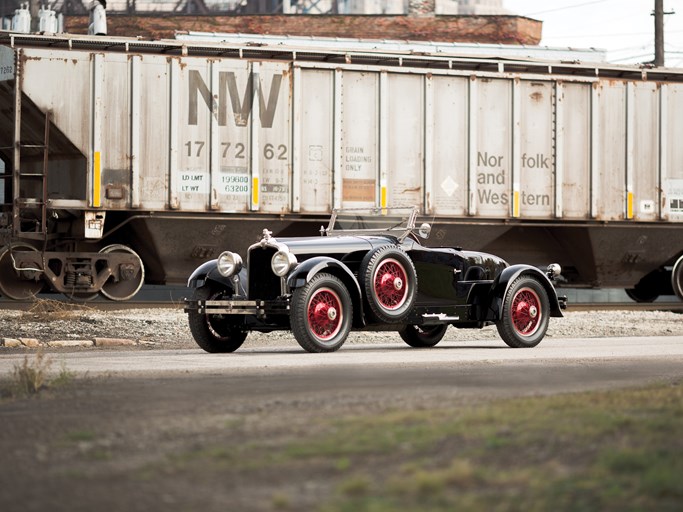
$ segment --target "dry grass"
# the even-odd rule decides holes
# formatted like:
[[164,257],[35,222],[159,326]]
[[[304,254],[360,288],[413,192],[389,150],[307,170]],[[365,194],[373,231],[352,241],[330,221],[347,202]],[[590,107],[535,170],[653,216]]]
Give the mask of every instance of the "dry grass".
[[81,304],[65,302],[51,299],[37,299],[28,310],[22,312],[21,321],[44,322],[54,320],[67,320],[76,318],[81,316],[85,313],[97,311],[94,308]]
[[12,391],[14,395],[31,396],[37,394],[47,386],[48,374],[52,361],[41,352],[38,352],[31,362],[28,356],[24,356],[23,363],[14,366],[13,373]]
[[11,382],[8,387],[3,393],[15,398],[36,396],[43,391],[49,388],[56,388],[64,386],[73,380],[75,374],[69,371],[63,364],[60,372],[56,375],[50,375],[50,371],[52,364],[52,359],[47,356],[41,351],[38,351],[32,359],[25,355],[22,363],[14,365],[13,369]]

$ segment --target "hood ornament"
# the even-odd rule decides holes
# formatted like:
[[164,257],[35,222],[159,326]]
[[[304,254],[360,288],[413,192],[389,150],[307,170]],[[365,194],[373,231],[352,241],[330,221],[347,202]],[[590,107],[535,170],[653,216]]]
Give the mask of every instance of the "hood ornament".
[[271,240],[273,240],[272,236],[272,231],[271,231],[266,228],[264,228],[262,234],[262,238],[259,243],[261,247],[265,247],[270,244]]

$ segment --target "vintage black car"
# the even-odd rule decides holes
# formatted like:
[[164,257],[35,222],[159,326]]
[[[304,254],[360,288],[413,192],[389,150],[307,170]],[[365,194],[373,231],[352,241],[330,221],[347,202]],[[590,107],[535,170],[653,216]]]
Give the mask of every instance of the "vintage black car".
[[198,345],[208,352],[232,352],[241,346],[250,331],[291,330],[301,347],[310,352],[331,352],[340,348],[351,330],[395,330],[407,344],[413,347],[432,347],[442,339],[449,325],[459,328],[478,328],[495,323],[502,340],[511,347],[534,347],[543,339],[551,316],[561,317],[566,298],[558,298],[552,281],[560,274],[560,265],[552,264],[545,273],[530,265],[509,265],[497,256],[454,248],[428,248],[419,241],[429,236],[430,226],[424,223],[416,230],[417,208],[394,208],[390,209],[334,210],[327,228],[321,227],[320,237],[275,238],[265,229],[261,239],[249,248],[245,265],[238,254],[227,251],[196,269],[188,281],[195,294],[185,303],[191,331]]

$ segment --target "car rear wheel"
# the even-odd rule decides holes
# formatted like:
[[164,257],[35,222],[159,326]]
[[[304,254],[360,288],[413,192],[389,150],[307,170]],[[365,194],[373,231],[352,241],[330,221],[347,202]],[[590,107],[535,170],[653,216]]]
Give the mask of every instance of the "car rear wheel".
[[539,344],[547,331],[549,320],[549,299],[543,286],[535,278],[520,276],[509,287],[503,301],[503,307],[501,319],[496,324],[499,333],[504,342],[509,346],[515,348],[533,347]]
[[[247,337],[247,333],[229,321],[229,318],[224,315],[211,315],[190,311],[188,317],[190,330],[198,346],[209,353],[226,353],[233,352],[241,346]],[[225,293],[221,290],[214,289],[210,286],[204,286],[194,290],[193,300],[220,300]]]
[[674,266],[672,272],[672,281],[671,281],[674,292],[682,301],[683,299],[683,255],[677,261]]
[[442,325],[423,326],[415,325],[408,325],[399,331],[399,334],[405,343],[414,348],[427,348],[432,347],[439,343],[443,338],[447,330],[448,325]]
[[405,252],[393,246],[384,246],[368,253],[361,263],[359,274],[362,278],[365,296],[372,313],[377,320],[387,323],[401,323],[410,312],[414,304],[417,290],[417,277],[414,265]]
[[319,273],[302,287],[295,289],[292,295],[291,322],[291,328],[295,338],[302,348],[309,352],[330,352],[338,350],[346,340],[350,331],[352,323],[352,304],[350,295],[344,284],[335,276],[325,273]]
[[659,297],[659,293],[655,290],[653,290],[636,286],[635,288],[625,289],[625,293],[629,298],[638,303],[650,303],[655,301]]

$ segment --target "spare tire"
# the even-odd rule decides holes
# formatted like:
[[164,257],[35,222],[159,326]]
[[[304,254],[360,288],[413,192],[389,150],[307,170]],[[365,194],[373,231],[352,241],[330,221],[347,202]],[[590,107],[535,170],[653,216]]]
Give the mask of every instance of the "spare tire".
[[414,265],[406,253],[396,246],[384,246],[369,252],[362,261],[359,270],[359,275],[367,303],[372,314],[378,321],[388,323],[400,323],[406,318],[412,309],[417,295],[417,275]]

